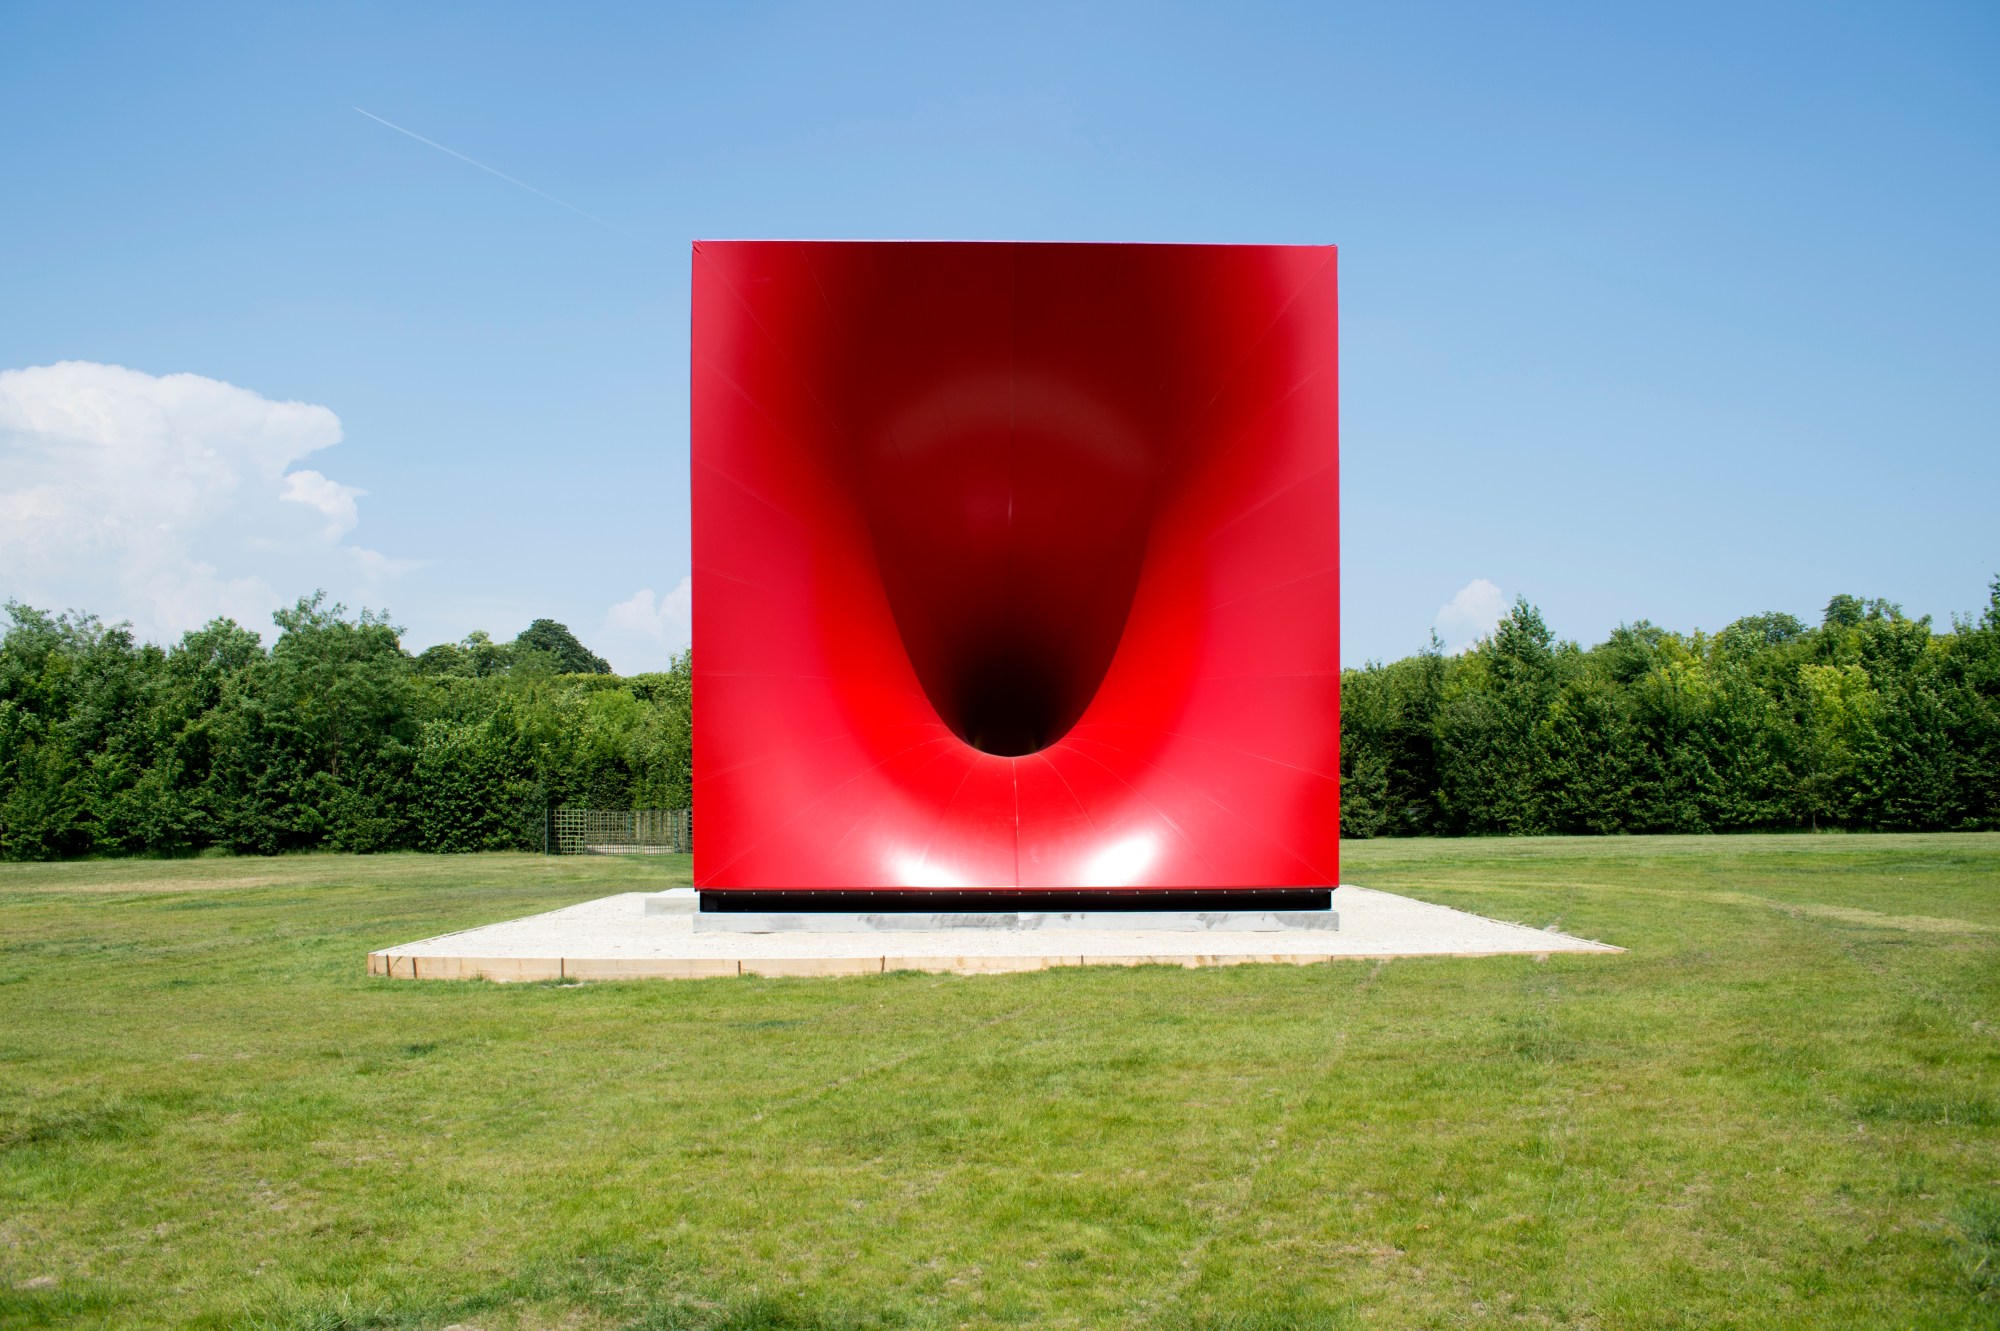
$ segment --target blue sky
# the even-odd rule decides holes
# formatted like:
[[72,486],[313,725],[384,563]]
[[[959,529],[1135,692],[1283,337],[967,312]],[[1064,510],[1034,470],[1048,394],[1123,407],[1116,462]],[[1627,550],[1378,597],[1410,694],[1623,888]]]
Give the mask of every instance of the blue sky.
[[[269,604],[312,589],[393,612],[414,647],[553,615],[626,670],[659,666],[686,635],[688,242],[694,237],[889,237],[1339,243],[1343,278],[1344,631],[1349,664],[1472,636],[1502,600],[1525,594],[1563,635],[1592,642],[1626,619],[1711,628],[1767,608],[1813,617],[1833,592],[1888,596],[1942,620],[1981,605],[2000,554],[2000,9],[1992,5],[1171,7],[567,6],[110,7],[6,2],[0,16],[0,595],[89,609],[163,637],[224,610],[269,633]],[[357,105],[590,213],[598,223],[356,114]]]

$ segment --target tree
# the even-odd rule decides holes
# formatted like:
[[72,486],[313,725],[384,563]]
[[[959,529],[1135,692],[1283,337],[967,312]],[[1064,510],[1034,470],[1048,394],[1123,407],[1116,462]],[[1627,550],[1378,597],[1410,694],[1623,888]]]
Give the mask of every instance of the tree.
[[1577,655],[1574,644],[1556,642],[1537,609],[1520,597],[1507,617],[1463,659],[1439,715],[1439,804],[1456,829],[1478,833],[1532,834],[1550,830],[1550,816],[1541,782],[1551,711]]
[[1853,627],[1861,622],[1864,611],[1864,603],[1861,598],[1843,593],[1832,597],[1825,608],[1823,620],[1823,627]]
[[508,673],[519,654],[513,644],[494,643],[486,630],[475,630],[459,643],[438,644],[427,649],[415,658],[415,669],[419,675],[484,678]]
[[517,654],[536,653],[552,662],[555,670],[562,673],[607,675],[613,673],[608,663],[587,649],[566,626],[550,619],[543,618],[536,620],[514,640],[513,646]]

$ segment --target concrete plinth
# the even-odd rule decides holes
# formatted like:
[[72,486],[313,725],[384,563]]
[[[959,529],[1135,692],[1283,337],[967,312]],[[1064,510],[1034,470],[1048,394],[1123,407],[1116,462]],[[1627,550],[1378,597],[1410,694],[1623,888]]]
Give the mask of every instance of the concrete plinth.
[[1037,970],[1081,965],[1202,967],[1251,963],[1307,964],[1345,958],[1620,952],[1616,947],[1525,925],[1505,923],[1392,894],[1345,886],[1337,891],[1338,927],[1260,929],[1141,927],[1127,914],[1116,929],[1043,921],[1038,927],[884,928],[753,933],[696,929],[695,894],[622,894],[539,915],[388,948],[369,954],[369,972],[394,978],[528,980],[862,975],[909,969],[964,974]]

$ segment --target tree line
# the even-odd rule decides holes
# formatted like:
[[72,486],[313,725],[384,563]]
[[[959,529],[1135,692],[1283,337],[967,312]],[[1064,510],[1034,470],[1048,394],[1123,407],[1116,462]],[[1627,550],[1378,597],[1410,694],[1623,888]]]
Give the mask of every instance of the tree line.
[[[509,643],[479,633],[411,655],[386,617],[309,597],[277,615],[274,642],[222,618],[165,647],[139,643],[127,626],[10,603],[0,650],[0,859],[45,859],[94,854],[272,853],[302,849],[455,851],[541,848],[546,807],[566,803],[606,808],[689,807],[691,775],[691,657],[682,653],[665,672],[619,678],[562,625],[541,619]],[[1342,672],[1341,830],[1345,836],[2000,828],[2000,578],[1983,613],[1941,632],[1884,600],[1834,596],[1816,627],[1781,612],[1747,617],[1714,634],[1670,632],[1641,620],[1588,649],[1554,638],[1536,608],[1521,600],[1488,637],[1458,656],[1441,650]]]
[[1446,655],[1436,642],[1419,656],[1342,672],[1341,827],[1345,836],[1649,833],[1811,829],[1930,830],[2000,828],[2000,578],[1983,613],[1940,632],[1888,601],[1835,595],[1817,627],[1782,612],[1746,617],[1714,633],[1674,633],[1643,621],[1621,627],[1589,650],[1554,638],[1536,608],[1521,600],[1489,636],[1461,655]]
[[93,854],[189,854],[212,848],[264,854],[303,849],[457,851],[542,848],[545,808],[563,802],[612,808],[689,806],[691,659],[683,653],[666,672],[620,678],[560,624],[541,619],[509,644],[480,633],[412,656],[386,617],[333,604],[316,595],[274,615],[279,634],[267,649],[257,633],[221,618],[162,649],[86,614],[52,614],[12,602],[0,651],[0,859],[46,859]]

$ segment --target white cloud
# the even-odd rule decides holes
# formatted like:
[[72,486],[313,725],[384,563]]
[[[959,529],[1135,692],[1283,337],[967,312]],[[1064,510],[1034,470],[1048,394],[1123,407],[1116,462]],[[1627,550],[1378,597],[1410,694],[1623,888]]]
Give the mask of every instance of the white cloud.
[[388,578],[398,576],[418,567],[421,561],[410,559],[393,558],[371,549],[351,545],[341,547],[342,553],[346,555],[364,579],[372,585]]
[[323,531],[326,539],[336,539],[355,526],[359,520],[356,500],[367,491],[332,481],[316,470],[303,469],[285,475],[286,487],[279,498],[304,504],[319,511],[332,521]]
[[1485,578],[1476,578],[1464,586],[1438,612],[1433,626],[1449,652],[1455,654],[1465,651],[1491,632],[1508,611],[1507,599],[1497,585]]
[[622,674],[664,668],[667,658],[690,645],[692,627],[692,600],[691,577],[683,577],[669,593],[657,596],[651,588],[643,588],[629,598],[610,607],[603,623],[611,638],[605,655]]
[[340,419],[323,405],[278,401],[218,380],[188,373],[156,376],[114,365],[73,361],[0,372],[0,592],[48,608],[90,609],[110,620],[129,618],[144,635],[167,639],[223,613],[267,634],[269,611],[318,586],[357,599],[409,564],[340,541],[358,524],[361,490],[292,464],[342,440]]

